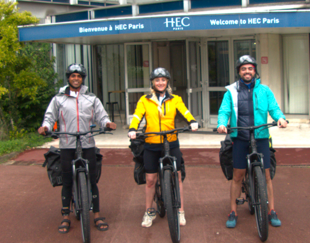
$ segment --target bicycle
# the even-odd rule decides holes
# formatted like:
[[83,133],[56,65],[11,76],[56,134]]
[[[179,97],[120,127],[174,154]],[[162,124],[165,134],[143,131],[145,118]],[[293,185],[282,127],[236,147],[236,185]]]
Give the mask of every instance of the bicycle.
[[[87,138],[101,134],[113,134],[105,131],[111,131],[111,129],[107,128],[95,130],[91,130],[97,125],[90,125],[91,131],[83,132],[72,133],[66,132],[46,132],[46,134],[54,138],[59,138],[59,135],[70,135],[76,137],[76,159],[72,160],[73,182],[73,197],[71,206],[73,209],[76,219],[81,221],[82,237],[84,243],[90,243],[90,217],[89,212],[93,209],[92,202],[92,198],[90,178],[89,173],[88,160],[82,158],[82,153],[81,136],[87,136]],[[96,132],[99,133],[92,134]],[[87,135],[90,133],[91,135]]]
[[[236,201],[237,205],[241,205],[245,202],[248,202],[249,211],[252,216],[255,212],[255,215],[258,232],[259,237],[262,242],[266,241],[268,237],[269,226],[268,215],[268,198],[265,171],[263,160],[263,154],[257,152],[257,148],[256,141],[254,137],[254,130],[263,127],[266,129],[273,126],[277,126],[277,123],[275,122],[259,125],[260,126],[240,127],[233,127],[227,128],[227,133],[231,133],[232,130],[250,130],[250,143],[249,154],[247,154],[247,167],[245,175],[242,182],[242,192],[245,193],[246,198],[237,198]],[[218,131],[215,128],[214,131]]]
[[176,161],[176,157],[170,155],[170,151],[169,144],[167,137],[168,134],[190,131],[190,127],[185,127],[183,128],[179,128],[167,131],[156,132],[138,133],[137,132],[136,137],[144,138],[151,135],[155,136],[160,135],[164,137],[163,148],[164,155],[159,160],[159,168],[158,179],[155,188],[155,193],[154,200],[157,206],[157,211],[160,217],[164,217],[167,211],[168,227],[169,225],[170,235],[173,243],[180,243],[180,226],[178,214],[179,209],[181,206],[179,184]]

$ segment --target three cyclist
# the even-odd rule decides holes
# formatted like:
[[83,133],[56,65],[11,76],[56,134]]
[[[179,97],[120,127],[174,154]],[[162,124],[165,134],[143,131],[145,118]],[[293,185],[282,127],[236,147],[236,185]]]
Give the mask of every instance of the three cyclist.
[[[39,134],[44,135],[48,131],[52,131],[55,122],[59,121],[59,132],[85,132],[90,130],[90,126],[96,122],[102,128],[107,127],[112,129],[116,129],[116,124],[110,121],[108,115],[99,99],[92,93],[88,92],[88,87],[83,84],[86,77],[86,70],[83,65],[74,63],[68,66],[66,72],[66,76],[68,80],[68,84],[60,89],[58,94],[53,97],[45,113],[42,125],[38,130]],[[76,142],[76,137],[66,135],[59,138],[60,157],[62,168],[62,172],[63,185],[61,194],[62,198],[62,207],[61,211],[63,219],[58,229],[60,233],[68,233],[71,223],[69,218],[70,210],[70,203],[72,199],[72,168],[71,161],[75,158]],[[81,137],[83,152],[83,157],[89,161],[89,167],[93,206],[94,219],[95,225],[99,231],[104,231],[108,229],[108,224],[104,222],[104,218],[100,217],[99,212],[99,193],[96,181],[96,166],[95,141],[93,137],[88,137]]]
[[[198,130],[198,124],[183,102],[181,97],[173,94],[169,83],[171,78],[169,72],[164,68],[158,67],[150,74],[151,88],[151,94],[142,96],[138,102],[131,124],[130,124],[128,136],[132,139],[136,139],[136,132],[144,116],[146,120],[146,128],[145,132],[157,132],[175,129],[175,118],[178,112],[184,117],[191,126],[192,131]],[[151,227],[153,221],[156,217],[156,212],[152,205],[155,193],[155,186],[157,179],[157,175],[159,163],[158,163],[163,147],[163,140],[162,136],[155,136],[153,137],[147,137],[145,140],[143,160],[146,173],[146,210],[143,217],[142,223],[142,227]],[[180,225],[185,226],[186,222],[184,210],[183,191],[182,177],[180,172],[182,155],[179,145],[179,141],[176,134],[167,135],[170,148],[170,155],[177,157],[177,168],[179,176],[179,182],[181,205],[179,212]]]
[[[224,96],[219,112],[217,129],[219,133],[227,133],[227,126],[229,119],[231,127],[242,127],[255,126],[267,123],[268,113],[278,123],[278,127],[285,128],[287,124],[285,117],[279,107],[274,95],[268,86],[261,84],[257,68],[257,64],[255,59],[247,54],[238,59],[236,67],[239,78],[236,82],[230,85],[226,86],[227,91]],[[244,130],[238,131],[234,130],[230,135],[233,141],[233,178],[231,183],[230,196],[231,211],[226,222],[226,227],[231,228],[235,227],[238,220],[236,199],[240,197],[241,193],[242,180],[245,176],[247,164],[246,156],[249,150],[249,130]],[[258,152],[264,154],[264,164],[267,186],[269,209],[268,217],[271,225],[276,227],[281,226],[281,222],[278,217],[274,209],[274,200],[273,187],[270,175],[270,161],[269,138],[269,133],[268,129],[261,128],[254,131]]]

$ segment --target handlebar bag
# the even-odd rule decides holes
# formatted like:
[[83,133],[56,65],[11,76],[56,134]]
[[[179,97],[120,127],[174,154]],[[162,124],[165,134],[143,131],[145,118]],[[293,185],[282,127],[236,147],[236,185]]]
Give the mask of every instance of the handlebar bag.
[[219,154],[220,164],[225,177],[226,177],[227,180],[231,180],[233,177],[233,160],[232,156],[233,148],[232,146],[233,144],[229,134],[225,137],[225,141],[221,141],[221,146]]
[[60,186],[62,185],[62,171],[60,159],[60,150],[52,146],[51,146],[48,152],[44,154],[45,160],[45,161],[42,166],[44,167],[47,166],[47,171],[48,177],[53,187]]

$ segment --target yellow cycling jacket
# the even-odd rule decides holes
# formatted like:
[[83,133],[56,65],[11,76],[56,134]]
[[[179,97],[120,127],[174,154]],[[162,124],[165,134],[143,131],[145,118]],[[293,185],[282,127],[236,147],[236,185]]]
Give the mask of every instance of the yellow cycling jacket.
[[[129,128],[129,131],[135,131],[138,129],[139,125],[145,115],[146,123],[146,128],[145,132],[157,132],[170,130],[175,129],[175,119],[177,111],[190,123],[196,121],[185,105],[182,100],[182,98],[176,95],[170,94],[167,91],[166,97],[160,106],[155,96],[151,94],[142,96],[138,102],[132,121]],[[156,144],[163,143],[163,136],[155,136],[153,137],[147,137],[145,140],[146,143],[152,144]],[[177,140],[177,134],[169,134],[167,137],[169,142],[173,142]]]

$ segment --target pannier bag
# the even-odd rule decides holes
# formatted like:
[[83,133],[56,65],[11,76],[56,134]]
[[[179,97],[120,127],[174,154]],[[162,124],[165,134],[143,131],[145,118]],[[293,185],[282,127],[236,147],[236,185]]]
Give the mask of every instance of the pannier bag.
[[102,159],[103,157],[100,153],[100,149],[96,147],[95,149],[96,157],[96,183],[98,183],[101,176],[102,163]]
[[225,141],[221,141],[221,146],[219,154],[220,162],[221,167],[225,177],[226,177],[227,180],[231,180],[233,177],[233,167],[232,148],[233,144],[229,134],[225,137]]
[[[144,151],[144,139],[131,139],[130,141],[131,143],[129,147],[131,150],[134,157],[133,160],[135,162],[134,173],[134,178],[135,182],[139,185],[145,184],[146,183],[145,174],[146,173],[144,167],[143,155]],[[181,170],[182,180],[183,182],[186,176],[185,167],[185,166],[183,157],[182,156],[181,165]]]
[[60,157],[60,151],[59,149],[52,146],[51,146],[48,152],[44,154],[45,160],[45,161],[42,166],[44,167],[47,166],[47,171],[48,177],[53,187],[62,185],[62,171]]
[[[52,146],[51,146],[48,152],[44,154],[45,160],[45,161],[42,166],[44,167],[47,166],[47,171],[48,177],[53,187],[60,186],[62,185],[62,171],[60,157],[60,151],[59,149]],[[100,149],[96,148],[95,147],[96,155],[96,182],[98,183],[99,180],[101,175],[102,159],[103,156],[100,153]]]
[[272,143],[272,139],[270,135],[269,140],[270,156],[270,175],[271,179],[273,179],[275,175],[276,171],[276,161],[275,154],[276,150],[274,149]]
[[[233,152],[232,145],[232,141],[229,135],[229,134],[225,137],[225,141],[221,141],[221,146],[219,154],[220,159],[220,163],[223,173],[227,180],[231,180],[233,177],[233,167],[232,150]],[[270,157],[270,173],[271,179],[273,179],[275,175],[276,171],[276,161],[275,154],[276,150],[272,147],[272,139],[270,135],[269,139]]]
[[134,173],[134,178],[135,182],[139,185],[145,184],[146,183],[145,174],[144,163],[143,159],[144,147],[144,139],[131,139],[130,141],[131,143],[129,147],[134,157],[133,160],[135,162]]

